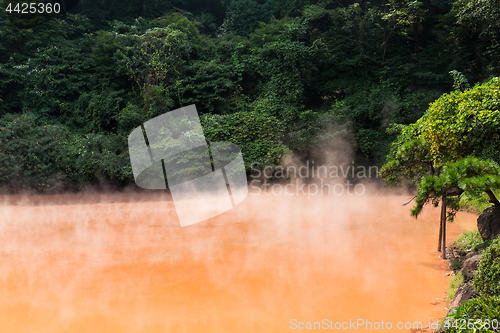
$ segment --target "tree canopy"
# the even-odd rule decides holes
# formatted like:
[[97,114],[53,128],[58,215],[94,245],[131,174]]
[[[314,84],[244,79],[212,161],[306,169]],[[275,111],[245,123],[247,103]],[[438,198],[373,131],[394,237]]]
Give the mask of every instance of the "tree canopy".
[[[470,155],[499,162],[497,139],[497,78],[464,92],[458,91],[499,74],[497,33],[498,9],[494,2],[479,2],[472,7],[467,1],[392,1],[270,0],[201,0],[140,1],[82,0],[66,14],[29,28],[12,25],[4,2],[0,3],[0,124],[11,127],[12,119],[29,114],[36,126],[58,126],[67,130],[69,152],[76,141],[86,143],[95,156],[104,156],[114,164],[105,168],[70,157],[73,178],[66,173],[67,185],[103,180],[127,184],[132,181],[127,153],[126,138],[130,131],[152,117],[194,103],[201,114],[227,124],[232,128],[227,140],[243,144],[246,161],[257,160],[278,165],[284,152],[304,159],[319,158],[319,146],[341,138],[353,145],[355,163],[381,165],[387,162],[385,170],[396,169],[414,181],[450,162]],[[242,118],[254,125],[253,134],[269,130],[265,124],[274,124],[272,135],[244,143],[239,139]],[[3,183],[16,182],[16,177],[29,176],[23,172],[0,174]],[[18,158],[29,153],[23,149],[13,152]],[[90,136],[101,143],[88,145]],[[204,129],[211,133],[210,122],[205,122]],[[396,173],[385,176],[396,181]]]

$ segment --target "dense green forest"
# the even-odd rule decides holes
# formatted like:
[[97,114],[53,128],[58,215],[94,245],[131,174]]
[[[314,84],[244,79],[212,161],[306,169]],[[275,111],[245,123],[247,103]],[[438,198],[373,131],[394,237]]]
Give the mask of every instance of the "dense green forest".
[[[7,12],[8,0],[0,3],[0,184],[6,190],[22,189],[42,192],[102,182],[123,186],[134,182],[127,147],[127,135],[146,120],[182,106],[196,104],[208,141],[232,141],[242,148],[247,168],[256,161],[264,165],[278,165],[285,154],[292,154],[303,159],[321,159],[320,150],[334,140],[347,140],[354,146],[356,164],[382,165],[402,126],[416,122],[434,101],[446,93],[466,89],[500,74],[500,6],[496,1],[438,0],[411,1],[397,0],[352,1],[282,0],[140,0],[82,0],[67,14],[36,25],[20,24]],[[486,156],[498,161],[496,153],[490,151]]]

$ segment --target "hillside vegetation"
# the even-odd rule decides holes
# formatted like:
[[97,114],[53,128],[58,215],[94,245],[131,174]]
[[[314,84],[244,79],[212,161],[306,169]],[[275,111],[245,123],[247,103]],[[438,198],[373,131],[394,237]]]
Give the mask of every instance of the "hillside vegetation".
[[[493,1],[417,1],[395,0],[374,1],[256,0],[172,0],[114,1],[81,0],[68,14],[28,28],[11,25],[5,3],[0,4],[0,184],[11,191],[22,189],[42,192],[104,181],[121,186],[133,183],[126,139],[131,130],[154,116],[194,103],[202,116],[205,133],[209,139],[231,141],[242,146],[247,169],[253,161],[277,166],[285,155],[294,154],[299,158],[321,160],[320,152],[332,140],[348,140],[354,148],[356,164],[382,165],[398,133],[391,124],[407,125],[419,119],[431,103],[444,93],[467,88],[498,74],[499,64],[498,5]],[[487,156],[497,157],[496,151],[484,151]],[[224,132],[218,127],[223,122]]]

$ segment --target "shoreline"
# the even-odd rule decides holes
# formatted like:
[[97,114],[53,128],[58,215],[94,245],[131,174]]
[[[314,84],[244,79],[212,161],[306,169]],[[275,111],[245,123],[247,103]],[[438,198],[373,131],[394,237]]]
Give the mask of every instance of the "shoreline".
[[[439,328],[433,332],[439,333],[443,333],[445,329],[443,324],[448,317],[453,314],[458,307],[464,302],[468,301],[476,296],[476,292],[470,284],[470,276],[467,280],[460,276],[461,281],[459,285],[455,288],[451,286],[452,280],[460,274],[462,274],[465,261],[480,254],[481,247],[482,243],[469,250],[460,250],[456,245],[456,241],[462,234],[476,230],[477,230],[477,224],[474,228],[467,230],[463,230],[461,234],[456,237],[452,238],[445,248],[446,254],[446,259],[441,259],[446,261],[447,269],[450,273],[445,274],[451,277],[448,282],[447,293],[448,294],[451,289],[455,289],[451,298],[447,294],[446,301],[446,308],[447,312],[445,316],[440,319],[439,324]],[[467,209],[460,209],[459,212],[461,212],[473,215],[477,218],[480,214],[475,211]],[[466,274],[472,274],[472,272]]]

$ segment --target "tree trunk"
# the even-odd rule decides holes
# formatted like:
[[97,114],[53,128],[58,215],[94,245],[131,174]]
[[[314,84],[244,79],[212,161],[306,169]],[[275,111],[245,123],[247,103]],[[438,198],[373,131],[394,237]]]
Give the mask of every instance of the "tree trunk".
[[489,189],[485,191],[488,195],[490,199],[489,202],[494,204],[496,206],[500,206],[500,203],[496,197],[490,189]]
[[446,259],[446,194],[444,194],[442,198],[442,208],[441,212],[442,228],[442,258],[445,259]]
[[439,231],[438,248],[437,252],[441,252],[442,239],[443,225],[443,202],[442,202],[440,218],[440,227]]

